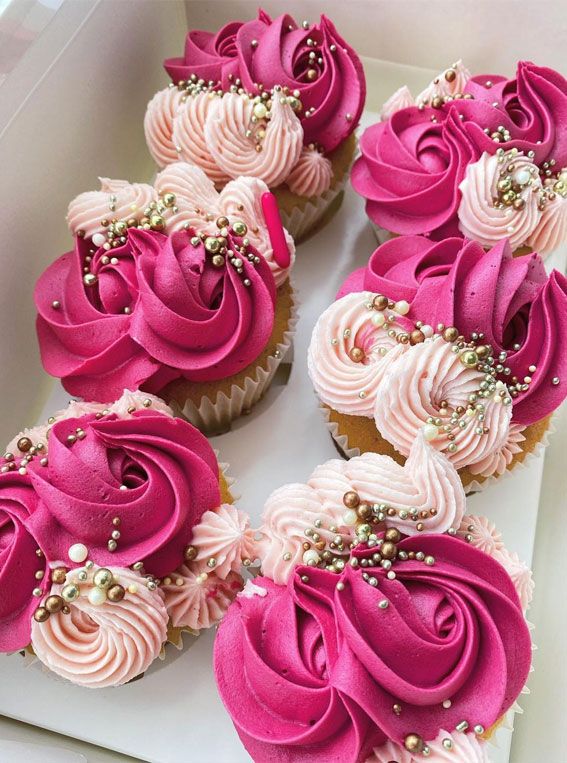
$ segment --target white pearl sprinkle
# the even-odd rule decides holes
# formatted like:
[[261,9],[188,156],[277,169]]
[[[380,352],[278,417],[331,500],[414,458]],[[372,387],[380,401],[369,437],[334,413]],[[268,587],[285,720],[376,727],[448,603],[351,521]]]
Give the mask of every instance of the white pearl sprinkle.
[[94,606],[99,606],[106,602],[107,598],[106,590],[97,587],[93,587],[88,594],[88,599],[90,603]]
[[410,307],[408,302],[405,300],[401,300],[396,302],[394,306],[394,311],[401,315],[406,315],[409,311]]
[[105,236],[101,233],[95,233],[92,237],[92,242],[94,246],[99,247],[103,246],[105,244],[106,240]]
[[81,563],[86,560],[88,554],[88,550],[86,546],[82,543],[78,543],[71,546],[68,551],[68,555],[70,560],[76,563]]

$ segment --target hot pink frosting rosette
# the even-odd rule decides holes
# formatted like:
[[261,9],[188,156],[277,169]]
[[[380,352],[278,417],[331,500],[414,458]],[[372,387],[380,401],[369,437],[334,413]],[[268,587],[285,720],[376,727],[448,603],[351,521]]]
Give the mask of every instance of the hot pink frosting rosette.
[[362,65],[356,53],[340,36],[331,21],[323,14],[318,24],[299,27],[289,15],[282,15],[273,20],[261,9],[258,18],[245,23],[233,22],[226,25],[216,35],[200,31],[190,31],[187,35],[184,58],[167,59],[164,65],[174,82],[188,79],[192,73],[208,82],[211,80],[227,91],[238,77],[247,92],[256,93],[260,83],[267,90],[277,85],[289,87],[290,91],[298,91],[303,108],[299,115],[302,120],[305,144],[315,141],[330,152],[352,133],[358,123],[365,100],[366,86]]
[[373,253],[366,268],[355,271],[343,284],[337,296],[367,290],[385,295],[394,301],[405,300],[411,305],[407,318],[435,326],[439,323],[456,327],[466,337],[475,332],[484,334],[484,341],[492,346],[494,358],[506,351],[503,364],[510,369],[510,375],[522,380],[528,375],[531,380],[527,388],[519,392],[513,403],[513,420],[515,424],[528,425],[542,419],[556,409],[567,395],[567,356],[563,350],[567,337],[567,278],[557,271],[547,275],[540,257],[536,254],[514,258],[507,242],[501,241],[486,253],[479,244],[454,237],[437,243],[418,235],[391,239]]
[[[404,234],[431,233],[438,239],[448,232],[457,233],[457,212],[461,197],[460,182],[454,182],[457,175],[463,178],[466,166],[477,161],[484,152],[492,156],[499,149],[506,151],[514,149],[531,155],[536,164],[541,165],[553,159],[555,168],[564,167],[567,162],[567,140],[563,126],[567,117],[567,80],[556,71],[527,62],[519,62],[515,79],[486,75],[463,79],[462,93],[445,94],[434,86],[427,103],[394,110],[387,121],[367,128],[360,142],[362,152],[353,169],[352,180],[355,190],[366,199],[367,214],[378,225],[390,231]],[[446,159],[454,150],[455,141],[459,146],[460,163]]]
[[367,214],[376,224],[388,230],[403,234],[430,233],[437,237],[456,232],[456,215],[459,203],[459,186],[464,177],[468,165],[478,159],[480,152],[465,130],[455,111],[445,112],[427,107],[422,110],[412,107],[396,112],[388,121],[375,124],[364,132],[360,141],[361,155],[354,164],[351,177],[354,189],[365,198]]
[[[32,617],[39,600],[31,593],[38,587],[43,593],[47,579],[47,563],[44,556],[38,557],[36,552],[39,546],[33,532],[28,526],[28,521],[37,508],[38,498],[31,485],[29,476],[21,475],[16,471],[0,473],[0,651],[6,652],[24,648],[29,644]],[[41,580],[36,579],[36,572],[42,576]],[[9,463],[2,459],[3,466]]]
[[[160,577],[179,566],[193,529],[205,511],[217,507],[220,502],[218,466],[214,453],[207,440],[193,427],[182,420],[144,410],[134,413],[130,419],[120,419],[113,415],[98,419],[95,414],[59,421],[50,429],[48,464],[33,462],[28,467],[32,485],[39,498],[39,504],[27,524],[49,560],[62,561],[69,567],[68,549],[79,541],[87,547],[90,559],[100,565],[129,566],[141,560],[148,572]],[[119,535],[112,550],[110,542],[116,529],[115,518],[119,520]]]
[[[243,369],[262,352],[271,334],[275,309],[275,282],[268,263],[252,248],[252,259],[244,257],[239,266],[215,267],[202,242],[190,231],[180,231],[168,237],[156,232],[131,229],[124,244],[108,252],[103,248],[95,249],[83,239],[77,239],[75,250],[62,256],[43,273],[36,286],[35,297],[38,313],[37,327],[43,364],[48,372],[61,378],[67,390],[88,400],[114,400],[127,388],[158,392],[170,381],[181,376],[191,380],[207,381],[224,378]],[[229,247],[242,240],[229,236]]]
[[[442,728],[454,728],[466,721],[470,728],[490,728],[512,705],[527,679],[531,660],[530,637],[512,581],[500,564],[458,539],[438,534],[402,540],[397,547],[405,556],[395,562],[393,579],[382,566],[372,567],[373,548],[355,551],[356,558],[370,560],[366,568],[347,566],[340,577],[324,570],[300,566],[285,588],[267,579],[257,578],[256,585],[268,591],[266,596],[241,597],[232,605],[219,630],[215,647],[215,673],[220,694],[246,747],[254,760],[317,761],[337,760],[358,763],[374,748],[390,739],[401,744],[408,734],[419,734],[423,740],[435,740]],[[402,706],[399,714],[391,711],[394,704]]]

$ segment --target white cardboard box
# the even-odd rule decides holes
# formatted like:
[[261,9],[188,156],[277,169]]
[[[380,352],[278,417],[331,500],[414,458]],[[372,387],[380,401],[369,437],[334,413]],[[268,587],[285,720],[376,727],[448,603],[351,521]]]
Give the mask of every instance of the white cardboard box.
[[[34,334],[31,289],[41,270],[71,242],[63,220],[66,204],[75,193],[94,187],[97,174],[145,181],[152,171],[145,149],[141,124],[145,102],[167,81],[161,71],[161,58],[181,51],[186,24],[180,2],[139,3],[99,1],[89,3],[66,2],[37,44],[53,59],[38,81],[33,79],[34,63],[44,55],[35,47],[15,73],[32,95],[24,100],[12,76],[0,88],[0,185],[6,215],[0,220],[4,275],[0,280],[0,314],[8,330],[1,335],[0,387],[5,403],[0,413],[0,433],[6,441],[16,429],[48,414],[67,400],[65,393],[41,374]],[[216,694],[211,668],[212,631],[181,653],[169,648],[166,661],[153,666],[143,680],[115,690],[87,691],[55,679],[36,665],[26,669],[18,656],[0,658],[0,713],[157,763],[177,763],[180,759],[231,762],[249,761]],[[339,284],[352,269],[365,263],[375,244],[360,198],[350,191],[341,210],[329,226],[299,248],[294,279],[301,304],[294,365],[288,386],[272,388],[265,400],[230,432],[213,440],[223,459],[229,461],[243,498],[238,504],[257,520],[268,492],[287,481],[304,481],[317,464],[337,455],[319,412],[306,371],[306,351],[313,322],[332,299]],[[530,563],[532,559],[543,466],[542,459],[470,500],[469,511],[486,514],[498,523],[508,547]],[[377,108],[387,95],[406,81],[417,90],[433,72],[397,63],[366,60],[370,108]],[[541,749],[537,731],[524,724],[526,743],[510,758],[510,734],[502,729],[498,734],[499,749],[491,753],[493,763],[561,762],[559,757],[537,757],[524,751]],[[220,24],[223,17],[252,15],[251,2],[217,2],[213,4],[188,3],[189,14],[206,14],[208,26]],[[560,478],[557,454],[546,485],[547,498]],[[327,2],[327,10],[341,28],[340,10]],[[545,526],[546,541],[557,543],[559,537]],[[314,18],[316,4],[308,2],[307,17]],[[441,60],[440,67],[452,61],[453,54]],[[539,709],[551,718],[555,709]],[[545,738],[554,737],[551,723]],[[359,10],[368,3],[351,2]],[[545,520],[555,523],[556,512]]]

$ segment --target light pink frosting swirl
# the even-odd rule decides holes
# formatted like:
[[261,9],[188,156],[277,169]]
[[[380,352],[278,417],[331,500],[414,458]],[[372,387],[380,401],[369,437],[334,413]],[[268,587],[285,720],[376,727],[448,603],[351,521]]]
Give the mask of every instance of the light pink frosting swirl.
[[[449,445],[448,434],[442,427],[449,426],[450,412],[460,406],[467,407],[469,395],[478,392],[485,375],[477,370],[463,365],[458,354],[453,352],[450,344],[438,336],[412,347],[395,362],[390,364],[376,392],[376,402],[374,414],[377,430],[401,453],[407,456],[417,434],[429,417],[440,418],[442,425],[432,443],[437,448],[445,452],[456,468],[476,463],[502,448],[507,440],[513,406],[497,402],[493,397],[483,398],[479,405],[485,406],[481,426],[489,431],[477,434],[478,421],[476,415],[470,417],[464,428],[456,427],[452,432],[456,449],[452,452],[448,450]],[[448,409],[440,408],[440,401],[447,401]]]
[[166,167],[156,178],[155,189],[160,195],[169,192],[176,194],[176,212],[166,219],[166,229],[168,233],[190,227],[213,234],[218,234],[217,217],[226,216],[230,221],[241,220],[247,225],[248,230],[246,236],[250,242],[267,261],[277,286],[282,285],[288,277],[295,258],[295,246],[292,236],[284,228],[284,233],[290,257],[290,265],[284,269],[276,262],[262,208],[261,196],[269,190],[266,184],[258,178],[241,177],[231,181],[218,193],[215,189],[214,184],[200,168],[185,162],[177,162]]
[[484,458],[469,466],[471,473],[485,476],[498,475],[503,474],[511,463],[515,455],[522,451],[521,443],[526,439],[524,435],[525,426],[512,423],[510,425],[507,439],[501,449],[489,454]]
[[184,96],[173,121],[172,139],[180,160],[194,164],[201,168],[216,185],[222,186],[230,179],[228,174],[221,169],[212,156],[205,137],[205,126],[208,119],[213,117],[218,113],[221,101],[220,95],[215,92],[202,92],[195,95]]
[[[127,589],[125,597],[119,602],[106,601],[98,606],[89,602],[88,593],[93,587],[91,573],[87,582],[80,584],[81,596],[69,605],[71,610],[70,615],[54,614],[45,622],[39,623],[34,620],[32,624],[32,646],[37,657],[54,673],[79,685],[89,688],[102,688],[124,684],[144,672],[159,655],[162,645],[166,641],[168,617],[160,590],[150,590],[140,574],[129,569],[111,567],[115,581]],[[66,576],[68,582],[77,581],[78,570],[74,570]],[[60,594],[62,586],[53,586],[52,594]]]
[[494,199],[498,197],[498,184],[503,164],[502,157],[484,152],[478,161],[468,165],[465,176],[459,187],[462,196],[458,211],[459,227],[463,234],[487,247],[491,247],[507,237],[513,250],[526,243],[539,226],[542,214],[539,207],[542,188],[538,170],[532,160],[520,153],[513,158],[514,176],[531,177],[530,183],[518,195],[524,203],[523,209],[515,209],[512,205],[501,208],[495,205]]
[[297,162],[287,177],[286,182],[290,190],[298,195],[308,197],[319,196],[330,188],[333,178],[333,168],[330,160],[312,146],[303,147]]
[[[373,416],[376,399],[376,394],[384,375],[393,361],[406,351],[407,345],[397,344],[395,339],[389,337],[387,331],[392,325],[376,325],[373,320],[382,320],[385,313],[372,310],[371,303],[374,294],[356,292],[347,295],[332,303],[319,318],[314,329],[308,352],[308,370],[315,389],[322,401],[343,414]],[[355,347],[364,351],[363,362],[355,362],[349,354]]]
[[191,545],[196,547],[197,553],[195,564],[201,571],[210,572],[207,564],[211,558],[215,560],[214,571],[219,578],[225,579],[231,571],[238,572],[241,568],[243,559],[252,559],[254,555],[254,545],[253,532],[250,528],[250,521],[248,516],[230,504],[223,504],[213,511],[209,510],[203,514],[199,523],[193,530]]
[[[487,746],[485,741],[477,737],[472,733],[454,732],[450,733],[442,729],[435,740],[427,743],[430,752],[426,759],[430,763],[490,763],[488,756]],[[420,763],[424,760],[424,756],[420,754],[416,756],[390,740],[385,745],[374,749],[373,754],[367,759],[365,763]]]
[[186,627],[197,630],[211,627],[219,622],[243,585],[242,578],[232,570],[223,581],[213,571],[203,572],[190,565],[183,565],[171,575],[171,583],[161,586],[165,599],[165,605],[174,627]]
[[[529,237],[527,242],[530,247],[544,257],[567,241],[567,197],[557,194],[553,200],[548,200],[541,213],[539,224]],[[567,173],[564,173],[566,178],[565,182],[567,186]]]
[[263,574],[279,584],[286,583],[294,567],[303,562],[303,544],[308,537],[305,532],[316,532],[327,545],[340,534],[347,549],[354,536],[354,527],[343,502],[343,496],[348,491],[355,490],[363,501],[407,512],[405,519],[398,513],[388,519],[388,525],[397,528],[407,535],[417,535],[416,523],[410,515],[434,509],[436,513],[423,520],[426,531],[441,533],[452,527],[459,528],[465,509],[465,494],[457,472],[448,460],[428,444],[420,433],[415,441],[405,465],[401,466],[388,456],[369,453],[351,459],[347,462],[336,459],[317,467],[305,485],[298,483],[286,485],[273,492],[266,502],[256,551],[261,560]]
[[44,445],[43,453],[48,454],[48,434],[55,421],[72,418],[78,418],[91,413],[115,414],[120,418],[126,419],[131,417],[135,411],[140,410],[150,409],[173,417],[173,411],[157,396],[139,391],[124,390],[120,398],[112,404],[79,401],[71,400],[67,407],[54,413],[49,420],[31,428],[25,429],[12,438],[3,451],[17,453],[17,441],[22,437],[28,437],[36,447],[38,443]]
[[122,180],[100,177],[101,187],[99,191],[90,191],[79,194],[69,205],[67,216],[68,225],[73,235],[77,235],[78,231],[83,231],[86,238],[90,238],[94,235],[104,233],[105,229],[101,224],[102,219],[115,219],[123,220],[134,217],[139,218],[145,209],[154,198],[154,189],[150,185],[139,183],[132,183]]
[[303,145],[303,129],[299,120],[281,92],[274,91],[272,95],[271,117],[264,127],[265,134],[260,143],[261,151],[256,151],[256,144],[253,137],[247,137],[246,131],[255,126],[252,120],[255,106],[252,100],[235,93],[226,93],[219,101],[219,106],[206,122],[205,129],[205,136],[210,153],[218,166],[231,177],[252,176],[260,178],[270,187],[275,187],[285,180],[290,170],[298,161]]
[[458,60],[453,66],[437,75],[428,85],[415,99],[416,104],[429,104],[433,98],[437,96],[441,97],[452,96],[458,93],[463,93],[466,85],[471,77],[471,73],[464,65],[462,60]]
[[170,163],[178,160],[178,154],[173,139],[173,122],[182,101],[182,93],[177,87],[169,86],[155,94],[148,104],[144,120],[144,128],[147,146],[153,158],[159,167],[163,167]]
[[394,92],[384,103],[380,111],[380,121],[386,121],[396,112],[402,109],[415,105],[415,102],[411,93],[408,87],[404,85]]
[[502,536],[494,524],[486,516],[465,515],[462,520],[461,525],[458,531],[458,535],[464,538],[475,547],[491,556],[503,548]]
[[523,611],[526,613],[530,605],[533,598],[533,593],[535,585],[532,572],[525,562],[522,561],[516,552],[511,552],[503,546],[501,549],[497,550],[492,554],[493,558],[501,564],[509,575],[517,591]]

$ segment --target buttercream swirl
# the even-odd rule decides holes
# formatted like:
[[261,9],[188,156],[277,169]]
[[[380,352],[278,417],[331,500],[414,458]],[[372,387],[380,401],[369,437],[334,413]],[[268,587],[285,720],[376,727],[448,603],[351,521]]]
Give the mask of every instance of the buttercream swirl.
[[124,390],[119,399],[110,404],[97,403],[71,400],[67,406],[51,415],[47,421],[33,427],[24,429],[9,442],[3,452],[18,453],[17,444],[21,437],[28,437],[34,446],[40,445],[41,454],[47,455],[49,442],[48,435],[51,428],[56,421],[69,418],[78,418],[92,413],[102,415],[115,414],[120,418],[130,418],[135,411],[149,408],[153,411],[173,417],[173,411],[159,398],[153,395],[136,391]]
[[286,182],[292,192],[305,197],[319,196],[330,188],[333,178],[333,169],[331,161],[313,147],[304,147],[295,165],[287,177]]
[[209,560],[214,559],[214,572],[220,579],[225,579],[231,570],[236,572],[240,570],[244,559],[252,560],[255,555],[254,534],[250,527],[249,517],[231,504],[223,504],[213,510],[206,511],[202,516],[198,524],[194,527],[191,544],[198,550],[193,563],[197,566],[202,567],[202,571],[210,571]]
[[[145,410],[136,412],[130,419],[120,419],[113,414],[99,419],[93,414],[74,419],[64,419],[54,423],[49,436],[49,456],[47,466],[34,459],[27,469],[40,502],[27,523],[48,559],[69,562],[68,549],[79,540],[86,545],[91,559],[99,565],[128,566],[142,560],[148,572],[161,576],[178,566],[195,526],[205,512],[220,504],[218,466],[214,453],[205,437],[185,421]],[[119,532],[113,548],[109,542],[116,527],[114,518],[118,518]]]
[[380,121],[386,121],[396,112],[402,109],[415,105],[414,99],[408,87],[404,85],[394,92],[384,103],[380,111]]
[[458,211],[459,227],[465,236],[477,241],[487,248],[507,237],[512,248],[516,249],[526,244],[539,225],[542,213],[539,208],[541,197],[542,187],[537,168],[530,159],[520,154],[513,156],[514,177],[525,179],[520,190],[516,195],[516,205],[520,200],[523,205],[519,209],[514,206],[506,206],[495,203],[499,195],[498,186],[501,181],[502,161],[504,157],[483,153],[480,159],[467,167],[465,177],[459,187],[462,195]]
[[[32,646],[37,657],[54,673],[86,688],[100,688],[122,685],[144,672],[158,656],[167,636],[168,617],[160,590],[151,590],[145,585],[146,581],[139,573],[119,567],[109,567],[114,579],[127,590],[124,599],[116,602],[107,600],[101,604],[92,604],[87,595],[93,587],[92,576],[85,582],[80,583],[81,596],[70,604],[70,614],[52,614],[47,621],[40,623],[34,621],[32,627]],[[67,575],[67,583],[78,582],[76,571]],[[55,596],[60,594],[62,586],[54,585],[51,591]]]
[[284,233],[290,257],[290,266],[284,269],[275,261],[269,234],[264,217],[261,200],[264,193],[268,192],[268,187],[261,179],[249,177],[240,177],[227,183],[218,194],[212,182],[200,168],[183,162],[170,165],[157,176],[154,186],[159,194],[171,192],[176,195],[176,212],[166,218],[166,231],[171,232],[184,229],[189,226],[214,235],[218,233],[217,219],[224,215],[231,221],[239,220],[244,222],[248,229],[246,235],[252,245],[266,260],[274,277],[276,286],[282,285],[288,277],[295,258],[295,244],[290,234],[284,228]]
[[230,571],[223,580],[214,572],[205,572],[192,566],[183,565],[169,576],[172,582],[162,585],[165,603],[173,627],[185,627],[197,630],[208,628],[220,622],[229,606],[243,586],[242,578],[234,571]]
[[[368,561],[363,571],[348,564],[340,575],[309,567],[298,567],[285,588],[264,577],[255,581],[268,595],[237,598],[222,622],[215,645],[215,673],[220,694],[247,749],[254,759],[266,760],[278,757],[291,761],[364,760],[371,750],[390,739],[401,745],[410,728],[426,740],[435,739],[443,728],[455,728],[465,717],[471,726],[491,727],[515,701],[527,678],[531,660],[531,641],[514,586],[503,567],[485,554],[448,535],[428,535],[400,541],[398,550],[435,558],[430,566],[417,559],[397,560],[393,580],[382,566],[372,566],[373,548],[354,551],[358,558]],[[399,716],[391,710],[396,701],[404,708]],[[377,582],[369,586],[363,577],[364,571]],[[441,704],[451,698],[450,708]]]
[[173,125],[175,117],[182,102],[182,92],[176,87],[171,86],[159,91],[155,94],[148,104],[144,119],[144,129],[147,146],[153,159],[160,168],[178,160],[179,156],[173,138]]
[[356,491],[362,501],[372,504],[381,504],[395,510],[395,515],[388,518],[388,524],[408,535],[419,534],[413,516],[428,515],[423,521],[428,532],[444,532],[451,527],[459,528],[465,509],[465,493],[457,473],[449,461],[428,444],[420,433],[416,438],[405,466],[401,466],[388,456],[368,452],[347,462],[337,459],[331,460],[316,468],[305,484],[296,483],[283,486],[272,493],[265,504],[256,551],[261,560],[262,572],[279,584],[285,584],[296,566],[302,562],[307,532],[316,532],[325,545],[336,544],[337,534],[343,539],[346,554],[350,544],[355,538],[353,522],[347,518],[343,497],[347,491]]
[[200,167],[217,186],[222,186],[230,179],[229,174],[221,169],[211,154],[205,135],[205,127],[208,119],[214,118],[220,107],[220,97],[218,93],[205,91],[194,95],[187,96],[181,103],[173,120],[172,139],[178,154],[178,159]]
[[330,188],[333,181],[333,164],[314,147],[303,148],[295,165],[287,177],[286,182],[291,192],[296,193],[300,196],[319,196]]
[[440,323],[457,328],[467,338],[474,332],[484,335],[484,341],[492,347],[495,359],[505,352],[505,366],[510,368],[510,375],[501,377],[506,381],[515,375],[521,382],[528,375],[532,382],[520,389],[513,403],[513,422],[525,426],[542,419],[558,407],[567,395],[567,356],[562,349],[567,341],[567,278],[557,271],[547,275],[541,258],[535,254],[514,258],[508,243],[502,240],[486,253],[478,243],[454,238],[435,243],[423,237],[408,236],[390,240],[376,250],[366,267],[351,274],[339,291],[339,296],[355,291],[370,291],[385,295],[393,301],[405,300],[411,305],[407,318],[436,326]]
[[[247,248],[252,260],[245,256],[239,269],[228,264],[216,268],[202,241],[194,242],[192,231],[178,232],[166,237],[158,232],[130,229],[124,244],[112,250],[111,258],[102,247],[90,255],[91,248],[85,240],[77,238],[75,251],[62,256],[43,273],[36,286],[35,297],[39,314],[37,327],[43,364],[49,373],[61,377],[67,390],[88,400],[113,400],[126,388],[157,392],[170,381],[181,376],[192,380],[205,381],[224,378],[239,371],[257,358],[266,345],[272,330],[275,310],[275,283],[268,264],[252,246]],[[241,244],[241,239],[228,235],[229,248]],[[90,283],[85,283],[83,269],[88,261]]]
[[502,475],[510,465],[515,455],[523,451],[521,445],[526,439],[523,433],[526,427],[511,423],[506,441],[500,450],[489,455],[469,467],[472,474],[480,474],[484,476],[498,475]]
[[[0,592],[0,651],[7,652],[24,648],[29,644],[33,612],[38,605],[38,599],[31,594],[34,589],[45,590],[47,579],[47,559],[43,556],[39,557],[36,552],[39,545],[27,523],[29,518],[37,510],[38,498],[31,485],[29,476],[20,474],[16,471],[1,472],[0,476]],[[10,462],[1,459],[2,468]],[[43,576],[41,580],[36,579],[36,573]]]
[[[448,432],[443,428],[450,425],[450,412],[460,407],[466,408],[471,394],[478,390],[485,375],[476,369],[465,367],[459,357],[442,337],[436,337],[414,347],[389,366],[377,390],[374,417],[377,429],[403,455],[408,455],[413,441],[430,417],[442,420],[431,443],[445,453],[457,469],[475,463],[500,450],[506,442],[512,413],[511,407],[495,396],[483,399],[481,432],[475,416],[462,419],[464,426],[452,427]],[[440,401],[447,401],[448,407],[441,407]],[[449,442],[449,433],[454,438]]]
[[415,104],[431,104],[432,99],[436,97],[442,98],[464,92],[467,82],[471,79],[471,74],[460,59],[453,66],[437,75],[415,99]]
[[132,184],[126,181],[107,178],[99,178],[101,187],[99,191],[92,191],[83,193],[76,197],[69,205],[67,216],[67,221],[72,234],[77,235],[81,230],[85,237],[89,238],[98,233],[104,233],[106,227],[101,224],[104,219],[119,219],[138,218],[149,205],[154,197],[154,191],[151,185],[136,183]]
[[561,127],[567,115],[567,82],[558,72],[526,62],[519,62],[515,79],[485,75],[467,79],[462,95],[451,91],[455,83],[460,87],[465,78],[458,75],[449,83],[442,77],[424,93],[429,102],[435,101],[435,108],[421,104],[395,111],[386,122],[371,126],[360,139],[362,155],[353,166],[352,180],[355,190],[367,199],[366,212],[376,224],[390,231],[407,234],[430,233],[436,238],[457,232],[457,211],[460,201],[460,186],[467,165],[478,161],[483,152],[492,155],[499,149],[517,151],[532,155],[537,166],[553,159],[559,169],[567,164],[567,140]]
[[458,188],[470,163],[476,161],[480,153],[465,131],[464,126],[453,111],[446,112],[428,107],[421,109],[414,107],[395,112],[388,121],[378,123],[366,129],[360,141],[361,155],[354,164],[351,177],[354,189],[366,199],[366,212],[376,224],[390,231],[403,234],[430,233],[439,238],[456,231],[456,215],[460,199]]
[[511,552],[504,547],[494,551],[493,558],[502,565],[510,577],[516,589],[524,614],[528,610],[532,600],[535,586],[533,578],[532,572],[526,563],[522,561],[516,552]]
[[340,36],[331,21],[323,15],[318,23],[300,28],[289,15],[284,14],[273,20],[261,9],[258,18],[245,23],[233,22],[226,25],[216,34],[199,31],[190,31],[187,36],[184,57],[166,60],[165,67],[174,82],[187,79],[193,74],[207,82],[220,83],[225,91],[239,78],[246,91],[256,94],[260,83],[266,91],[276,86],[284,86],[297,93],[303,105],[300,115],[303,123],[306,144],[316,141],[329,153],[352,133],[358,123],[364,103],[366,88],[363,67],[356,53]]
[[[406,351],[407,345],[401,345],[387,334],[392,325],[388,322],[377,325],[372,320],[377,314],[381,322],[385,315],[372,310],[371,303],[374,295],[370,293],[353,293],[344,296],[328,307],[318,320],[314,329],[308,352],[308,371],[316,391],[323,401],[341,413],[372,416],[376,399],[376,394],[382,379],[391,363]],[[362,361],[352,351],[362,350]]]
[[[426,743],[431,752],[427,755],[429,763],[490,763],[488,756],[487,744],[484,740],[477,737],[472,733],[456,732],[450,733],[442,729],[436,739]],[[389,739],[386,744],[374,749],[373,753],[364,763],[421,763],[423,757],[420,753],[416,756]]]
[[[252,100],[236,93],[225,93],[218,101],[218,106],[209,116],[205,124],[205,138],[211,155],[218,166],[230,177],[247,176],[258,177],[271,187],[275,187],[285,180],[290,170],[296,163],[300,156],[303,142],[303,129],[299,120],[281,92],[273,91],[271,100],[270,117],[263,128],[264,136],[259,144],[246,134],[254,125],[253,120],[255,105]],[[257,144],[261,150],[257,151]]]
[[502,536],[494,524],[486,516],[465,515],[462,520],[458,533],[460,537],[464,538],[475,547],[487,554],[491,556],[503,548]]
[[[544,205],[538,225],[528,238],[527,243],[529,247],[543,256],[547,255],[558,248],[562,244],[567,241],[567,195],[556,194],[555,198],[549,199]],[[567,173],[564,173],[566,180],[567,182]]]

